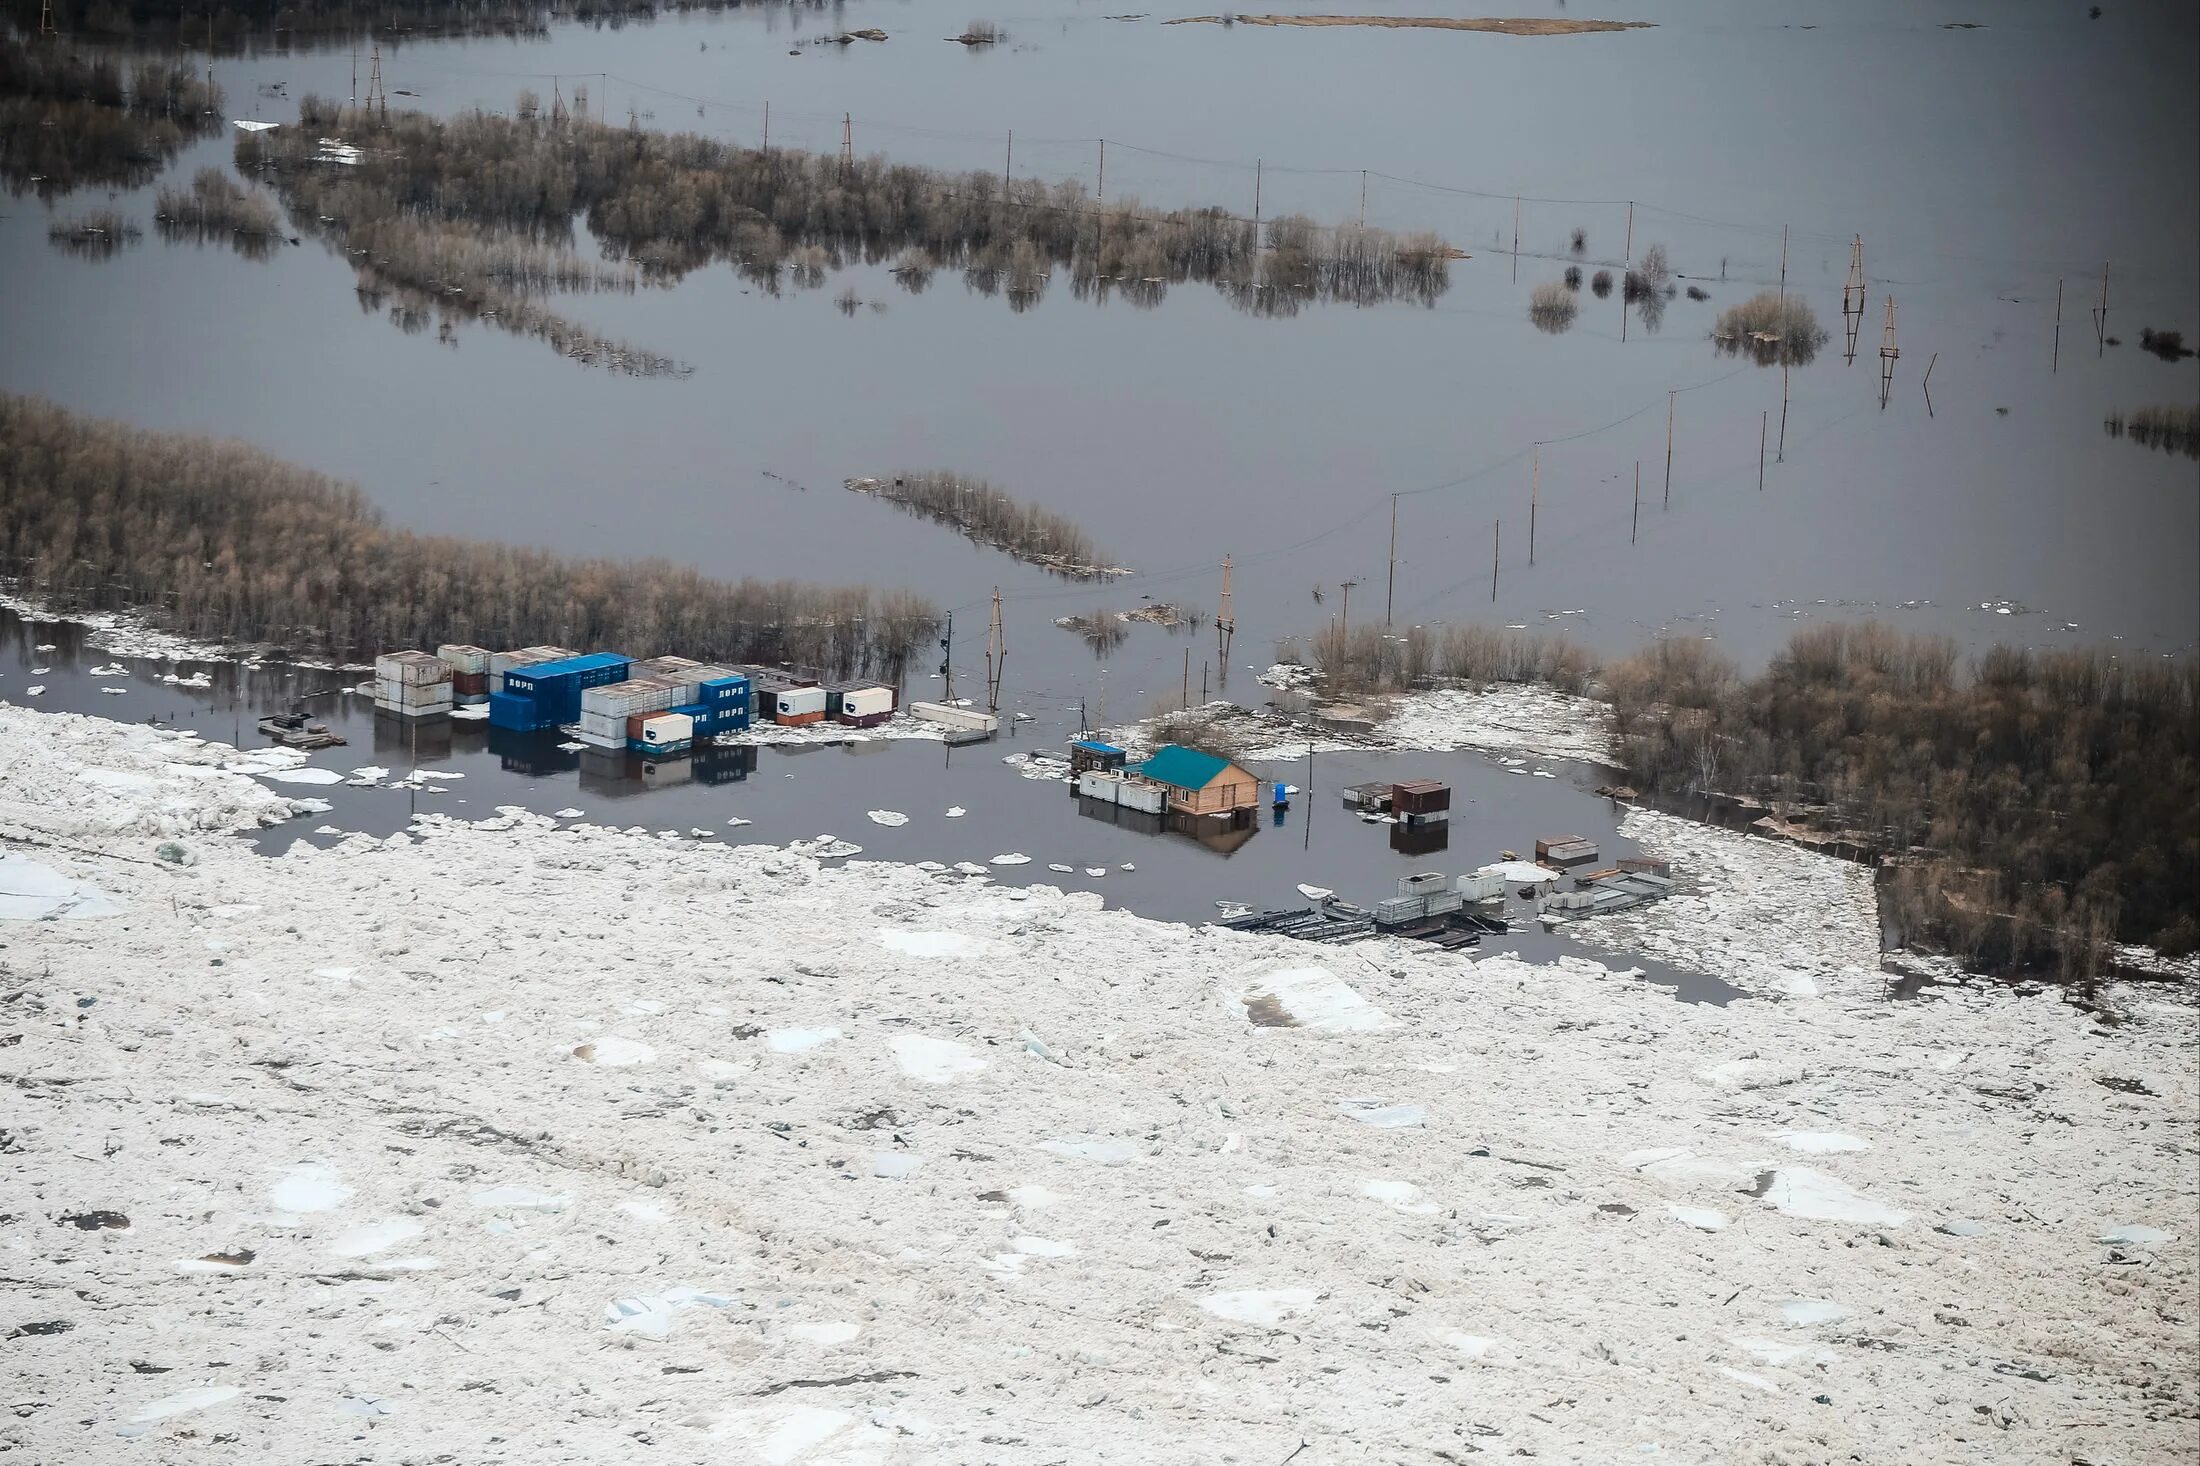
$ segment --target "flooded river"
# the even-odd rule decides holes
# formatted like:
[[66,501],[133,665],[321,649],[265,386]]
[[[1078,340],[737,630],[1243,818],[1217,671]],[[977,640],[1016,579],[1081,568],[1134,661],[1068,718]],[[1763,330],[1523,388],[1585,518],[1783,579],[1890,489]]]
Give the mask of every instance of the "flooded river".
[[[938,166],[1000,168],[1041,176],[1081,179],[1110,196],[1314,214],[1398,228],[1435,228],[1471,252],[1435,306],[1322,307],[1261,319],[1206,286],[1178,286],[1155,308],[1075,300],[1062,281],[1021,312],[946,275],[915,297],[870,267],[774,298],[720,266],[634,297],[570,297],[569,315],[693,364],[686,380],[637,380],[585,368],[490,328],[406,335],[357,303],[347,264],[312,241],[260,262],[152,236],[150,189],[117,196],[147,241],[103,263],[51,249],[46,224],[104,200],[8,200],[0,226],[0,386],[141,424],[235,436],[357,483],[401,525],[593,553],[669,556],[721,572],[910,586],[957,610],[955,664],[974,683],[992,588],[1007,602],[1007,692],[1022,707],[1086,702],[1097,721],[1141,716],[1202,682],[1242,696],[1248,670],[1338,617],[1403,625],[1478,620],[1560,631],[1616,654],[1660,630],[1714,637],[1748,663],[1811,617],[1874,615],[1978,645],[2091,643],[2186,655],[2199,634],[2200,508],[2191,462],[2104,435],[2108,413],[2200,398],[2200,369],[2137,351],[2142,325],[2200,333],[2200,276],[2188,188],[2196,157],[2190,8],[1923,5],[1665,0],[1629,11],[1655,28],[1584,37],[1163,24],[1046,0],[999,19],[1011,39],[979,54],[942,40],[936,16],[902,4],[750,10],[518,41],[422,41],[383,53],[398,106],[508,108],[522,86],[648,125],[759,141],[767,101],[774,145],[836,148],[846,113],[856,149]],[[1103,587],[1069,585],[839,487],[846,477],[918,467],[972,472],[1073,517],[1137,577]],[[1527,320],[1527,292],[1560,276],[1578,227],[1589,270],[1660,243],[1708,301],[1672,300],[1659,329],[1584,290],[1572,329],[1548,336]],[[1778,280],[1787,225],[1787,283],[1834,333],[1814,362],[1782,375],[1716,354],[1707,338],[1718,309]],[[302,94],[349,95],[352,56],[332,50],[219,61],[233,115],[290,118]],[[1139,626],[1103,664],[1054,619],[1171,599],[1213,615],[1225,553],[1236,559],[1236,643]],[[1843,360],[1840,295],[1857,232],[1871,289],[1858,357]],[[1884,298],[1898,299],[1900,359],[1883,409],[1876,352]],[[2112,265],[2111,348],[2098,344],[2091,314],[2103,260]],[[189,149],[174,171],[228,163],[227,137]],[[809,44],[854,25],[885,28],[887,43]]]

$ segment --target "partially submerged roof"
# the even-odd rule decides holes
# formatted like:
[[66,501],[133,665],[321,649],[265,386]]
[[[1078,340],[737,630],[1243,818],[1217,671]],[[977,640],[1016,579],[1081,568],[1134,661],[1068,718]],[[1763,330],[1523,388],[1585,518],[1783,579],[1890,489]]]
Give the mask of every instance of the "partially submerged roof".
[[1085,739],[1075,741],[1074,747],[1093,752],[1116,757],[1127,757],[1126,750],[1098,740]]
[[1225,758],[1179,745],[1169,744],[1157,749],[1138,770],[1145,778],[1174,787],[1189,790],[1203,789],[1234,765]]

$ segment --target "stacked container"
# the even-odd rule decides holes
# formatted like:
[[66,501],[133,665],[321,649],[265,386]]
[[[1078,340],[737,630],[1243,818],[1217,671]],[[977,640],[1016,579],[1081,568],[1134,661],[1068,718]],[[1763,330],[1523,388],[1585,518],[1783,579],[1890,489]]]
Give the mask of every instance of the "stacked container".
[[789,687],[778,692],[774,699],[774,721],[782,725],[799,726],[817,723],[825,719],[828,703],[828,694],[824,688],[813,685]]
[[504,675],[503,690],[491,695],[490,712],[492,724],[525,731],[565,726],[581,719],[583,695],[591,689],[624,683],[630,660],[613,653],[599,653],[511,668]]
[[584,690],[580,695],[578,741],[598,748],[624,750],[629,745],[628,719],[637,714],[668,712],[683,700],[686,690],[683,684],[661,677],[642,677]]
[[375,708],[410,718],[450,714],[454,705],[451,665],[439,658],[414,649],[377,656],[375,666]]
[[540,645],[517,650],[491,654],[488,666],[487,690],[492,696],[504,691],[504,676],[515,668],[568,659],[579,654],[573,650],[556,646]]
[[691,716],[677,712],[633,714],[628,720],[628,746],[630,752],[652,757],[661,757],[688,752],[693,745],[694,727]]
[[699,716],[688,709],[682,709],[697,717],[696,737],[746,730],[752,723],[752,690],[749,678],[737,672],[726,671],[701,680],[696,705],[703,709]]
[[892,688],[873,686],[860,686],[840,690],[835,697],[830,711],[835,721],[859,727],[869,727],[883,724],[892,716],[895,705],[895,694]]
[[485,705],[489,697],[487,682],[491,654],[487,649],[467,644],[444,644],[437,648],[436,656],[452,668],[454,700],[459,706]]

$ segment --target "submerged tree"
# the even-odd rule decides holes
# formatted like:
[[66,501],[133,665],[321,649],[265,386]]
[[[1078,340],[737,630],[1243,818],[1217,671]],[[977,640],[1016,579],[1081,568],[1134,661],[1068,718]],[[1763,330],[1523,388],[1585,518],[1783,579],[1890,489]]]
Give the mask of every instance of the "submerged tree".
[[1783,297],[1775,291],[1764,291],[1721,312],[1711,336],[1717,350],[1727,355],[1743,355],[1761,366],[1808,364],[1828,338],[1808,304],[1795,292]]

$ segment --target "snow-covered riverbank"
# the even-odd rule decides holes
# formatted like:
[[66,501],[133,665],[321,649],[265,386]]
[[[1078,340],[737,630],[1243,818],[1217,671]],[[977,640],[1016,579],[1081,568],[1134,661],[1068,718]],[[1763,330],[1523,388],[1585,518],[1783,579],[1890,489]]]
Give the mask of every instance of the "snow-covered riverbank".
[[[4,1009],[12,1402],[0,1438],[32,1460],[963,1462],[1281,1462],[1386,1462],[1527,1451],[1555,1460],[2141,1462],[2187,1448],[2195,1410],[2195,1020],[2189,989],[2124,989],[2113,1029],[2046,997],[1973,992],[1889,1005],[1871,984],[1815,983],[1819,995],[1690,1007],[1589,963],[1472,962],[1391,944],[1332,951],[1104,911],[1097,897],[762,848],[675,843],[515,814],[264,859],[229,834],[285,813],[289,802],[219,765],[236,755],[143,730],[0,708],[0,830],[23,836],[0,879],[97,888],[75,919],[0,922],[11,997]],[[1721,846],[1694,920],[1780,926],[1755,864]],[[1772,963],[1814,974],[1870,938],[1840,903],[1806,915],[1824,931]],[[1802,992],[1787,976],[1736,970],[1752,990]]]

